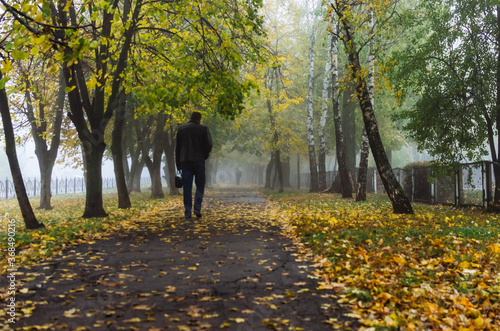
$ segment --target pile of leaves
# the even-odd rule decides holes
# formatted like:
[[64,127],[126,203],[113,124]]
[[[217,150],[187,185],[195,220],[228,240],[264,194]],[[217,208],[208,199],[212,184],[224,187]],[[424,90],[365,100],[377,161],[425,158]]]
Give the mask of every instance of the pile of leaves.
[[[129,228],[136,225],[139,219],[149,214],[145,212],[154,212],[169,205],[181,211],[181,198],[169,196],[165,199],[155,200],[150,198],[150,193],[134,193],[131,198],[134,206],[129,209],[118,209],[117,194],[105,194],[103,198],[106,212],[110,215],[105,218],[98,218],[82,219],[85,203],[85,196],[82,194],[55,196],[52,204],[54,208],[50,210],[36,210],[35,213],[39,221],[44,224],[46,228],[35,230],[26,230],[23,221],[16,199],[0,200],[0,238],[0,273],[4,273],[9,267],[7,258],[8,248],[8,230],[9,221],[15,220],[15,237],[16,259],[15,264],[16,268],[40,261],[57,254],[67,246],[83,243],[91,243],[95,240],[106,237],[117,231],[125,231]],[[36,207],[37,201],[32,201],[32,205]]]
[[500,215],[486,212],[479,209],[456,209],[448,206],[414,205],[415,215],[395,215],[388,200],[373,195],[368,198],[369,202],[358,203],[351,200],[342,200],[338,195],[302,195],[297,194],[273,195],[281,207],[275,216],[287,229],[287,233],[304,244],[314,257],[318,265],[317,275],[324,279],[321,287],[337,290],[342,301],[355,310],[361,323],[368,329],[445,330],[500,330]]

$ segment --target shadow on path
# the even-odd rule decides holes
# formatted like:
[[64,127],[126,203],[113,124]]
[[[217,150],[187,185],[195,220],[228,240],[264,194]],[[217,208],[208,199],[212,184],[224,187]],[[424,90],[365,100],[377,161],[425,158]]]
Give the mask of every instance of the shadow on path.
[[[218,192],[207,192],[203,218],[186,221],[180,218],[183,213],[179,202],[175,208],[169,205],[162,209],[146,215],[153,215],[139,221],[127,231],[93,243],[70,247],[62,255],[17,272],[23,283],[17,286],[26,293],[17,293],[17,322],[11,326],[19,329],[78,330],[208,330],[224,328],[231,330],[319,330],[356,328],[354,322],[344,315],[347,311],[338,305],[333,291],[317,289],[316,281],[311,277],[312,265],[299,259],[292,243],[280,235],[280,229],[267,219],[265,210],[268,203],[264,197],[252,191],[230,189]],[[5,286],[5,276],[0,285]]]

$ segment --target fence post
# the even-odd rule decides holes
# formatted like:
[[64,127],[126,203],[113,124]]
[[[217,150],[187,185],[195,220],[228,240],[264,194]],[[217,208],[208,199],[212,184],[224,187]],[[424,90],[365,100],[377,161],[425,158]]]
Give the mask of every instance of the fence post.
[[6,199],[8,199],[8,194],[9,190],[8,185],[8,178],[6,178],[5,186],[6,194]]
[[36,196],[36,187],[37,183],[36,181],[36,177],[34,177],[33,190],[33,196]]
[[456,171],[456,176],[455,183],[456,187],[455,194],[455,205],[458,206],[462,204],[463,202],[463,170],[461,165],[459,165],[457,170]]
[[[436,202],[436,198],[437,194],[436,195],[437,186],[436,179],[435,177],[433,181],[430,185],[430,204],[434,204]],[[433,176],[433,170],[431,166],[430,169],[429,173],[432,178]]]
[[414,197],[415,183],[415,169],[412,165],[411,170],[411,201],[414,201]]
[[69,193],[68,192],[67,187],[68,182],[67,181],[67,176],[65,179],[65,194]]
[[491,168],[494,166],[492,162],[490,167],[490,162],[485,161],[482,163],[483,171],[483,206],[488,209],[489,204],[493,201],[492,196],[492,179]]
[[55,181],[56,191],[56,196],[58,193],[58,178],[56,177]]

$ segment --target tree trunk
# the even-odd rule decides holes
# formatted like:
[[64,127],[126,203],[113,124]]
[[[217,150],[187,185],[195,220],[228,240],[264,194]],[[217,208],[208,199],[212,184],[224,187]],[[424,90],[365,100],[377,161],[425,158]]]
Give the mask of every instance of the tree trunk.
[[314,50],[316,30],[311,29],[309,52],[308,86],[307,120],[307,126],[308,148],[309,154],[310,176],[310,192],[319,192],[318,170],[316,158],[315,144],[314,139],[314,127],[313,123],[314,119],[314,112],[313,114],[314,106]]
[[45,160],[38,159],[40,172],[41,176],[40,183],[40,204],[38,209],[50,210],[52,209],[51,202],[51,177],[53,170],[54,163],[49,162],[45,162]]
[[[129,190],[129,194],[131,192],[140,192],[140,182],[138,186],[137,183],[137,174],[142,172],[143,165],[142,160],[138,159],[132,158],[131,168],[127,185]],[[139,178],[140,180],[140,176],[139,174]]]
[[[352,186],[347,167],[346,163],[345,152],[345,146],[342,128],[342,124],[340,112],[339,107],[338,96],[334,93],[333,109],[334,117],[335,130],[336,142],[336,153],[339,167],[338,174],[340,181],[342,196],[344,198],[352,198]],[[333,188],[333,182],[332,185]]]
[[133,172],[132,173],[132,178],[133,183],[131,184],[130,185],[130,191],[132,192],[136,192],[140,193],[141,191],[141,182],[142,174],[144,167],[144,162],[141,157],[141,159],[138,163]]
[[214,185],[217,184],[218,179],[217,178],[218,171],[219,167],[219,159],[215,159],[215,161],[213,161],[212,168],[213,166],[212,173],[213,183]]
[[146,160],[146,166],[148,169],[150,174],[151,180],[151,194],[152,198],[164,198],[163,187],[162,189],[161,178],[161,163],[155,162],[147,162]]
[[351,66],[354,78],[357,83],[356,91],[363,117],[364,124],[368,135],[370,147],[372,152],[381,178],[385,189],[392,203],[394,213],[403,214],[408,214],[413,213],[412,206],[404,191],[394,175],[385,151],[380,135],[376,119],[370,99],[370,96],[365,79],[361,73],[362,70],[359,58],[359,54],[354,39],[349,20],[344,17],[342,8],[333,8],[335,9],[343,27],[343,40],[348,52],[349,62]]
[[355,118],[354,114],[356,109],[356,103],[352,100],[352,96],[355,95],[355,87],[353,83],[348,83],[348,89],[343,92],[343,97],[342,116],[341,116],[344,147],[345,155],[344,153],[345,162],[350,182],[352,187],[351,190],[353,192],[357,189],[353,179],[353,175],[356,167],[356,131]]
[[301,177],[300,164],[300,154],[297,154],[297,188],[300,189],[301,184],[301,180],[300,175]]
[[[497,133],[500,132],[500,50],[497,46],[497,56],[496,89],[496,115],[497,143],[497,155],[494,155],[497,163],[500,159],[500,135]],[[498,165],[494,165],[495,184],[494,197],[493,205],[496,210],[500,210],[500,168]],[[497,19],[497,31],[500,31],[500,5],[496,5]],[[500,45],[500,33],[496,32],[497,45]],[[492,160],[495,162],[495,159]]]
[[119,101],[114,113],[115,117],[114,126],[112,134],[112,141],[111,150],[113,159],[115,178],[117,187],[118,199],[118,207],[121,209],[126,209],[131,207],[131,203],[126,183],[125,174],[125,166],[123,162],[123,136],[126,119],[126,102],[124,93],[120,93]]
[[[369,143],[366,129],[364,129],[362,135],[360,154],[360,160],[358,172],[358,177],[356,201],[366,201],[367,172],[368,168],[369,147]],[[373,109],[375,109],[374,97],[375,83],[375,60],[374,39],[373,32],[375,23],[374,19],[373,12],[371,9],[370,14],[370,27],[369,31],[371,31],[368,55],[368,64],[369,72],[367,86],[370,97],[370,99]]]
[[326,175],[326,146],[325,131],[328,108],[328,94],[330,86],[331,70],[332,70],[333,44],[334,40],[331,35],[328,50],[328,59],[325,65],[325,73],[323,81],[322,98],[322,103],[321,107],[322,111],[319,126],[319,145],[318,166],[318,170],[319,190],[322,191],[327,188]]
[[85,154],[86,168],[86,200],[83,218],[104,217],[108,216],[103,207],[102,186],[102,159],[106,145],[103,141],[99,141],[92,145],[92,141],[85,140],[85,137],[82,141],[83,145],[83,153]]
[[276,168],[278,177],[279,193],[283,193],[284,192],[283,185],[283,174],[280,155],[280,151],[278,148],[275,152],[275,156]]
[[175,161],[175,129],[171,125],[169,133],[164,135],[165,142],[163,143],[167,166],[168,174],[166,172],[165,176],[168,177],[168,182],[170,191],[170,195],[179,195],[179,189],[175,187],[174,183],[175,183],[176,170]]
[[[163,190],[161,182],[161,161],[164,148],[163,146],[164,140],[164,134],[163,130],[165,123],[166,119],[164,114],[161,113],[156,116],[156,128],[154,133],[153,140],[152,144],[142,143],[143,148],[142,151],[143,159],[150,174],[151,182],[152,198],[163,198],[164,196]],[[149,156],[149,150],[151,145],[153,150],[152,160]],[[150,130],[151,126],[146,125],[146,130]]]
[[283,179],[283,186],[286,187],[291,187],[290,178],[290,158],[288,155],[282,163]]
[[264,182],[264,166],[262,165],[258,165],[257,169],[258,173],[257,175],[258,177],[258,185],[262,185]]
[[[5,149],[8,159],[15,188],[18,203],[22,214],[26,229],[33,229],[44,228],[43,224],[39,223],[34,213],[27,194],[17,157],[14,132],[8,103],[8,98],[4,87],[3,89],[0,89],[0,108],[5,138]],[[0,79],[2,79],[2,74],[0,71]]]
[[274,153],[271,153],[271,159],[270,159],[266,169],[265,182],[265,188],[272,188],[272,174],[274,167],[275,160],[274,157],[275,157]]
[[141,156],[141,146],[138,142],[139,140],[137,137],[138,132],[140,132],[139,125],[139,121],[136,119],[132,119],[131,125],[127,126],[128,127],[133,126],[133,130],[126,131],[130,134],[126,138],[128,145],[129,153],[131,160],[131,164],[129,176],[127,185],[129,189],[129,192],[141,192],[140,183],[140,179],[144,165]]
[[366,201],[366,195],[367,175],[368,165],[369,147],[369,143],[367,134],[364,128],[362,136],[360,156],[360,160],[358,172],[357,188],[356,201]]
[[[336,152],[339,168],[337,177],[339,178],[343,198],[352,198],[352,188],[346,164],[345,155],[345,147],[342,129],[342,124],[339,105],[338,69],[337,60],[338,48],[337,44],[338,40],[337,33],[338,28],[336,23],[332,23],[332,28],[332,87],[333,115],[335,127],[336,147]],[[331,186],[331,190],[334,191],[334,181]]]
[[213,185],[213,163],[209,158],[206,163],[206,187],[212,187]]
[[[126,181],[128,170],[128,166],[126,157],[124,140],[124,134],[126,126],[126,118],[127,114],[126,97],[123,89],[118,96],[118,104],[115,110],[115,120],[112,135],[112,141],[111,150],[113,159],[115,179],[117,187],[118,201],[118,208],[123,209],[131,208],[131,203]],[[131,10],[131,0],[125,0],[123,9],[122,18],[123,21],[127,21],[129,15]]]
[[[274,155],[274,164],[277,176],[279,188],[279,192],[282,193],[283,191],[283,178],[281,162],[280,158],[279,141],[279,134],[277,130],[276,123],[275,115],[273,111],[273,106],[271,100],[267,99],[266,103],[268,108],[270,123],[271,131],[273,135],[272,154]],[[274,184],[272,186],[274,189]]]

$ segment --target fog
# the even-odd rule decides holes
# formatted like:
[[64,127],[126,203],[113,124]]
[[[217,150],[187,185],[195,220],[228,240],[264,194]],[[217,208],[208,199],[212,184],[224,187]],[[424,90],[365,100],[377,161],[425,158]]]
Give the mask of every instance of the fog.
[[[16,150],[22,174],[24,179],[33,178],[39,178],[40,174],[37,156],[36,158],[34,144],[32,141],[28,141],[24,146],[18,146]],[[53,178],[79,177],[83,175],[83,170],[65,166],[56,163],[53,172]],[[6,153],[5,152],[5,143],[0,143],[0,180],[4,180],[6,178],[11,178],[11,174]],[[104,178],[110,177],[114,177],[114,174],[112,161],[103,159],[103,167],[102,172]]]
[[[210,158],[209,162],[211,162],[214,168],[212,174],[214,183],[222,184],[236,184],[236,171],[239,169],[241,173],[240,183],[260,183],[259,178],[259,172],[264,173],[265,169],[269,160],[266,156],[258,157],[233,152],[217,158]],[[34,152],[34,142],[28,141],[25,145],[17,147],[17,153],[22,173],[24,179],[40,177],[38,161]],[[410,163],[431,160],[431,157],[426,153],[421,153],[416,151],[416,147],[412,145],[405,145],[401,150],[392,152],[392,162],[393,168],[402,168]],[[78,177],[83,176],[83,170],[56,164],[53,171],[53,178]],[[7,178],[11,179],[11,174],[3,142],[0,146],[0,180]],[[113,164],[111,160],[103,159],[103,169],[102,167],[103,178],[114,178]],[[330,155],[326,161],[327,171],[333,171],[337,170],[337,166],[335,156]],[[297,172],[297,160],[295,155],[290,160],[290,176],[296,176]],[[300,173],[305,174],[309,172],[309,164],[307,158],[303,158],[300,163]],[[143,171],[143,176],[150,176],[145,167]],[[369,166],[374,167],[375,165],[371,156]]]

